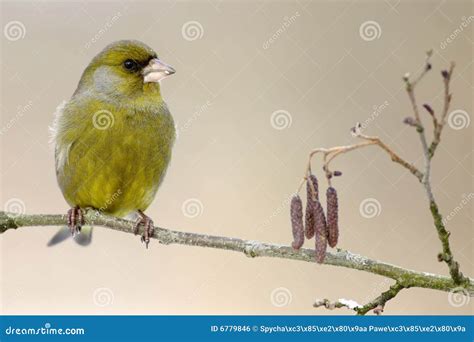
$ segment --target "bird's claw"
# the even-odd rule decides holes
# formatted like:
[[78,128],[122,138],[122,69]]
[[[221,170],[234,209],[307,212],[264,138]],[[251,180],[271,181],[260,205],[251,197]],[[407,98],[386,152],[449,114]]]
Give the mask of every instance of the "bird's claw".
[[82,225],[84,225],[84,218],[82,210],[78,207],[74,207],[70,209],[69,209],[67,214],[68,218],[68,226],[70,230],[72,236],[73,236],[81,231]]
[[150,241],[150,239],[154,234],[154,224],[151,218],[145,215],[143,212],[139,211],[140,216],[134,226],[133,229],[134,234],[137,235],[139,231],[139,226],[141,225],[145,226],[141,237],[141,241],[145,243],[146,248],[148,248],[148,245]]

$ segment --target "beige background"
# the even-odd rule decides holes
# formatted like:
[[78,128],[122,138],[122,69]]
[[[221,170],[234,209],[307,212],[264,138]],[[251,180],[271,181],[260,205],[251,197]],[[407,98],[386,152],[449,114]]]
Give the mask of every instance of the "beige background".
[[[4,33],[1,38],[1,206],[19,198],[28,213],[65,213],[68,208],[56,184],[52,149],[48,145],[48,127],[57,104],[70,97],[86,64],[109,42],[130,37],[142,40],[157,50],[161,58],[179,70],[162,84],[163,92],[180,130],[170,170],[148,214],[161,226],[188,231],[217,234],[287,244],[290,238],[287,198],[298,186],[310,148],[352,143],[349,129],[355,122],[369,120],[365,133],[378,135],[408,159],[422,166],[418,136],[401,122],[411,111],[400,77],[407,71],[416,72],[422,66],[425,49],[434,48],[433,70],[418,88],[418,101],[431,103],[439,112],[442,101],[442,84],[439,72],[452,59],[458,63],[452,85],[454,96],[452,110],[460,109],[472,117],[473,65],[473,21],[444,48],[440,45],[463,23],[463,17],[474,15],[472,2],[451,1],[295,2],[206,1],[178,2],[172,0],[159,2],[55,3],[44,2],[2,3],[2,29],[11,21],[20,21],[25,29],[21,40]],[[147,251],[135,236],[96,228],[92,247],[83,248],[68,241],[52,249],[45,246],[58,227],[12,230],[0,236],[1,276],[1,312],[5,314],[349,314],[345,309],[333,312],[311,308],[315,298],[348,298],[365,303],[389,286],[389,281],[369,273],[286,260],[250,259],[232,252],[177,246],[161,246],[154,240]],[[340,197],[341,217],[341,248],[413,269],[448,274],[445,265],[437,262],[436,255],[440,249],[422,188],[403,168],[391,163],[384,153],[373,147],[342,157],[334,164],[345,174],[335,182]],[[433,187],[443,214],[451,212],[472,190],[472,125],[456,131],[447,125],[433,168]],[[404,290],[387,308],[388,314],[472,314],[472,302],[456,308],[449,304],[447,293],[417,289]],[[448,222],[453,249],[465,273],[473,275],[473,209],[471,201]],[[368,42],[360,37],[359,27],[367,21],[378,22],[380,36]],[[370,197],[381,203],[376,217],[364,218],[359,211],[360,203]],[[291,126],[278,130],[271,125],[272,112],[285,109],[291,117]],[[195,218],[184,216],[182,206],[187,199],[196,199],[202,204]],[[181,27],[189,21],[197,21],[198,39],[184,40]],[[388,102],[384,109],[374,117],[372,108]]]

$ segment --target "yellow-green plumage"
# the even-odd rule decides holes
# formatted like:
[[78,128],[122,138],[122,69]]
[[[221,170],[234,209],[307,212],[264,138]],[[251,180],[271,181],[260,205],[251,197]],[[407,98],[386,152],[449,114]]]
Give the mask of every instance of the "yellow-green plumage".
[[138,72],[131,72],[123,68],[124,60],[131,59],[144,65],[152,58],[156,58],[156,54],[144,44],[134,41],[120,41],[109,46],[93,60],[84,72],[78,87],[72,98],[63,108],[57,119],[55,130],[56,150],[56,166],[58,182],[65,198],[70,205],[83,208],[92,207],[117,216],[122,216],[138,210],[144,211],[151,203],[164,176],[170,160],[172,147],[175,136],[175,127],[169,111],[161,96],[159,83],[143,83],[143,76]]

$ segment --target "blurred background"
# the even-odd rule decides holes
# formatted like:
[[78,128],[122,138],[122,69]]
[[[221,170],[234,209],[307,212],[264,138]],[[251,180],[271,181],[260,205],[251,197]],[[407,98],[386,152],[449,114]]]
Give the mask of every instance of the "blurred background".
[[[433,188],[443,214],[447,217],[454,254],[464,273],[473,276],[473,166],[472,123],[474,13],[471,1],[201,1],[168,1],[144,2],[1,2],[1,13],[1,180],[0,205],[5,209],[36,213],[65,213],[69,209],[57,185],[48,129],[57,105],[70,98],[86,65],[106,44],[121,39],[139,39],[154,48],[162,59],[176,68],[178,73],[162,82],[162,91],[177,124],[178,137],[169,171],[148,213],[159,227],[285,244],[291,243],[288,201],[300,182],[310,149],[355,143],[348,130],[360,121],[366,134],[377,135],[407,159],[423,167],[418,135],[401,121],[412,114],[402,80],[404,73],[417,74],[423,66],[426,50],[433,48],[433,69],[416,90],[419,103],[429,103],[440,113],[443,101],[441,72],[452,60],[457,63],[452,83],[453,99],[449,121],[433,163]],[[0,301],[2,314],[353,314],[345,309],[333,311],[311,308],[317,298],[348,298],[364,304],[388,288],[391,280],[355,270],[280,259],[252,258],[233,252],[183,246],[162,246],[154,240],[147,251],[136,236],[96,227],[91,247],[83,248],[70,240],[51,249],[45,246],[58,227],[30,227],[0,235]],[[423,189],[415,178],[374,146],[339,157],[333,165],[344,174],[333,182],[340,197],[340,248],[411,269],[447,275],[447,267],[436,260],[440,247]],[[466,297],[451,298],[444,292],[409,288],[387,304],[386,314],[472,314],[474,305]],[[322,178],[321,160],[315,159],[312,166]],[[427,114],[422,113],[428,128],[431,123]]]

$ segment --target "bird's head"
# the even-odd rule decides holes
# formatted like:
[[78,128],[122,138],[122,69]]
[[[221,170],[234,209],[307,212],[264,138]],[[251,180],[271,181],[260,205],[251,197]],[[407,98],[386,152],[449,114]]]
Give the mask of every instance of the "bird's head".
[[160,60],[154,50],[153,50],[145,44],[134,40],[122,40],[111,44],[104,48],[90,63],[84,72],[76,92],[87,91],[93,91],[111,97],[137,97],[145,95],[160,95],[159,81],[175,73],[174,68]]

